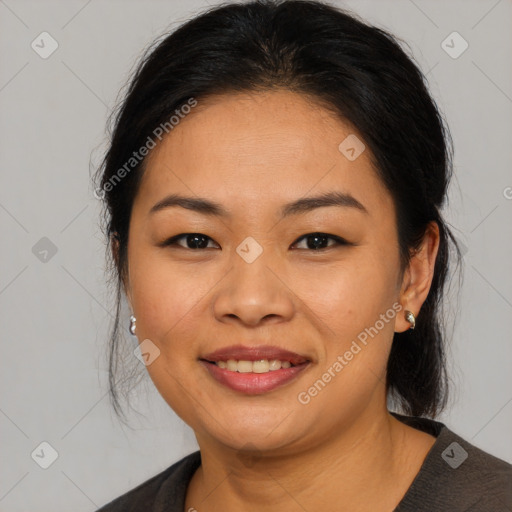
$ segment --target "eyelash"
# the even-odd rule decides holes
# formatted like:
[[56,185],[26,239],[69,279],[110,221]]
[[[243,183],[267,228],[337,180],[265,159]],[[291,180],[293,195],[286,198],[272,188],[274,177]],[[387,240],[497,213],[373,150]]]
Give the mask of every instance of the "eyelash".
[[[337,245],[333,245],[318,249],[298,249],[301,250],[306,250],[310,252],[321,252],[332,248],[336,246],[349,246],[353,244],[340,237],[321,232],[314,232],[303,235],[295,241],[293,245],[297,244],[304,239],[315,236],[324,237],[335,241]],[[184,247],[178,244],[177,241],[188,236],[198,236],[213,241],[210,237],[200,233],[183,233],[172,237],[159,244],[162,247],[169,247],[176,246],[180,248],[192,251],[197,251],[207,249]]]

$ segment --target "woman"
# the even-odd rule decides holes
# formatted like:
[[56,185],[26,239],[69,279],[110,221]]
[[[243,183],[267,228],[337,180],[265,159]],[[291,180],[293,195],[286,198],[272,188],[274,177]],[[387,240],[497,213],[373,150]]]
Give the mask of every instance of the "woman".
[[332,7],[311,0],[228,4],[201,14],[161,41],[140,63],[115,120],[111,143],[101,169],[98,195],[105,198],[106,225],[118,287],[118,313],[111,344],[111,388],[114,405],[120,407],[115,383],[121,294],[131,307],[130,332],[139,340],[139,356],[160,394],[174,411],[194,430],[200,449],[99,510],[104,511],[368,511],[511,510],[512,466],[471,445],[434,419],[447,402],[443,327],[439,319],[450,254],[459,250],[441,214],[451,173],[450,137],[420,71],[390,35]]

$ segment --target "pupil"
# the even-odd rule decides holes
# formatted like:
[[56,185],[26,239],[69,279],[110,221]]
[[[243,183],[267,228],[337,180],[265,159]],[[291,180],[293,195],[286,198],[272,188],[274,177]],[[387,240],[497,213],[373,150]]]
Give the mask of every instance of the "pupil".
[[[207,242],[205,241],[205,237],[201,235],[189,235],[188,241],[193,241],[188,245],[192,245],[194,249],[195,248],[204,248],[207,246]],[[203,243],[197,241],[202,239]]]
[[314,240],[316,241],[312,244],[314,249],[316,249],[320,248],[319,245],[323,245],[322,242],[318,242],[319,240],[324,241],[326,240],[326,236],[324,235],[311,235],[307,238],[309,238],[309,240]]

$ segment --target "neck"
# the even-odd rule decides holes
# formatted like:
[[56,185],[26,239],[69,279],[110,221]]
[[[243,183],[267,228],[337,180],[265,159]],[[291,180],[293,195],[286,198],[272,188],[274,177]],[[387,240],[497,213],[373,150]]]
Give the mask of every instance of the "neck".
[[315,445],[288,455],[263,454],[245,459],[236,451],[198,436],[202,460],[201,466],[194,475],[188,489],[185,510],[196,509],[201,512],[231,511],[262,512],[280,510],[330,510],[358,512],[394,509],[411,484],[435,438],[406,426],[394,418],[383,408],[377,416],[374,411],[364,413],[342,431],[329,433]]

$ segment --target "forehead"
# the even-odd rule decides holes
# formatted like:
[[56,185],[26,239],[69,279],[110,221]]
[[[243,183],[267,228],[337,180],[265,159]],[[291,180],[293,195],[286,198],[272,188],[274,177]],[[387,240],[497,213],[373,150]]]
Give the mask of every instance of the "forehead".
[[229,94],[200,100],[191,113],[184,117],[147,157],[146,168],[138,196],[139,201],[145,202],[148,208],[165,194],[171,192],[213,196],[219,201],[243,208],[276,204],[309,195],[309,191],[319,193],[337,190],[355,195],[365,203],[374,203],[373,208],[388,207],[390,198],[373,167],[368,149],[364,149],[357,158],[347,158],[346,146],[353,146],[358,153],[364,148],[362,138],[352,127],[310,97],[287,91],[278,91],[260,93]]

